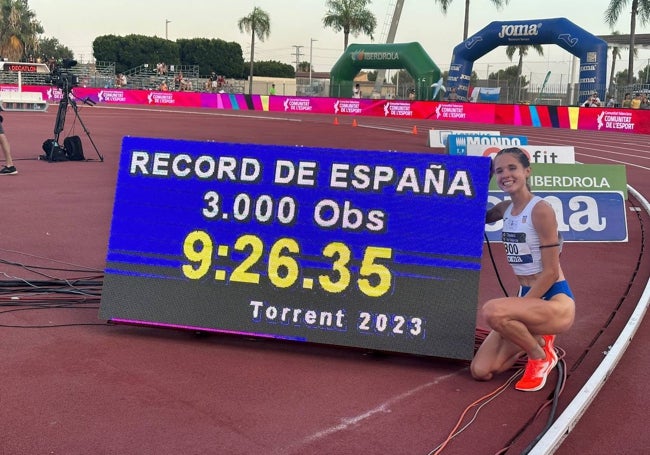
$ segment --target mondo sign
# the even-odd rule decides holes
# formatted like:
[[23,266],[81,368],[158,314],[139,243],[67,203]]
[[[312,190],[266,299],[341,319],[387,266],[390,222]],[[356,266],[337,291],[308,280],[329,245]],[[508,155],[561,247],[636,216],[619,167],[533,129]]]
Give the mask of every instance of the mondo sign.
[[452,156],[186,141],[127,137],[123,141],[100,313],[101,318],[117,322],[222,332],[469,360],[473,354],[475,326],[490,160],[483,157]]

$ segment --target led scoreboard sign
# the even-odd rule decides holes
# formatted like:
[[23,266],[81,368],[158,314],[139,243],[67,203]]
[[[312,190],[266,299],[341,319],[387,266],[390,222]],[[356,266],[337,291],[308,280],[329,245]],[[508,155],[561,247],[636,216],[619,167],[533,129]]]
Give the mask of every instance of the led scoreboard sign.
[[0,62],[0,71],[13,72],[36,73],[50,73],[49,67],[45,64],[41,63],[33,63],[11,62]]
[[123,140],[100,313],[101,318],[117,322],[233,333],[467,360],[473,356],[476,312],[490,162],[489,158],[408,153],[221,143],[127,137]]

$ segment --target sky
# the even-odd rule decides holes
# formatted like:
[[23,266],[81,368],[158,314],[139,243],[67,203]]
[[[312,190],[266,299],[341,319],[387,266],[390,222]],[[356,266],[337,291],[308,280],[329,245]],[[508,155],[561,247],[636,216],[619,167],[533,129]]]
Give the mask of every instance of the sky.
[[[271,28],[269,39],[255,44],[255,60],[275,60],[295,66],[295,60],[311,62],[315,71],[329,71],[343,52],[343,33],[322,26],[322,20],[327,10],[325,0],[93,0],[86,2],[75,0],[29,0],[29,6],[44,27],[44,36],[54,38],[73,51],[77,60],[84,62],[92,60],[92,42],[96,37],[111,34],[121,36],[132,34],[163,37],[173,40],[184,38],[211,38],[240,43],[246,61],[250,54],[250,39],[248,34],[239,32],[237,23],[257,6],[269,13]],[[538,19],[564,17],[595,35],[611,34],[611,30],[604,20],[604,12],[611,0],[511,0],[505,8],[498,10],[490,0],[471,0],[469,36],[495,21]],[[405,0],[395,42],[419,42],[441,70],[448,70],[454,47],[462,41],[465,1],[454,0],[445,16],[435,0]],[[524,62],[523,74],[541,82],[548,70],[553,72],[549,82],[568,81],[572,55],[557,46],[544,45],[544,57],[531,52]],[[384,42],[394,10],[395,0],[373,0],[368,7],[378,19],[374,43]],[[505,55],[505,48],[500,47],[475,62],[474,69],[482,79],[492,72],[513,65]],[[622,14],[614,29],[623,34],[629,33],[629,12]],[[650,49],[638,52],[635,73],[650,62]],[[371,43],[370,38],[364,35],[350,36],[350,43]],[[637,33],[650,33],[650,25],[637,24]],[[627,52],[617,64],[619,70],[627,67]]]

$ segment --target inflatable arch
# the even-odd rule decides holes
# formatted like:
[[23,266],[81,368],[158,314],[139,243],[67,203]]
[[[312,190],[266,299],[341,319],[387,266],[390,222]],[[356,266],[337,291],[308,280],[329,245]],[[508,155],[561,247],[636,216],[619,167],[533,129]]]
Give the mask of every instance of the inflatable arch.
[[599,93],[600,99],[604,100],[607,72],[607,43],[574,24],[566,18],[553,18],[521,21],[493,22],[454,48],[447,84],[448,88],[456,87],[459,99],[467,100],[470,78],[474,61],[499,46],[516,45],[556,44],[580,59],[579,86],[579,101],[582,102],[595,91]]
[[[410,43],[384,44],[352,44],[348,46],[344,53],[332,68],[330,75],[330,97],[351,97],[353,90],[353,79],[363,69],[405,69],[413,78],[415,82],[416,99],[423,100],[432,99],[434,92],[433,84],[439,82],[441,75],[440,70],[418,42]],[[440,92],[435,90],[436,95]]]

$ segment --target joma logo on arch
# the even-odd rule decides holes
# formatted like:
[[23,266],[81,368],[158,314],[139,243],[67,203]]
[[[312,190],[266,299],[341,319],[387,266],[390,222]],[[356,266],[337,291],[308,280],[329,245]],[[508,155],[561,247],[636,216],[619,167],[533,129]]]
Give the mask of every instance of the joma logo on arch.
[[501,38],[508,37],[531,36],[537,36],[539,29],[543,25],[540,23],[538,24],[531,24],[509,25],[502,25],[500,33],[497,35]]

